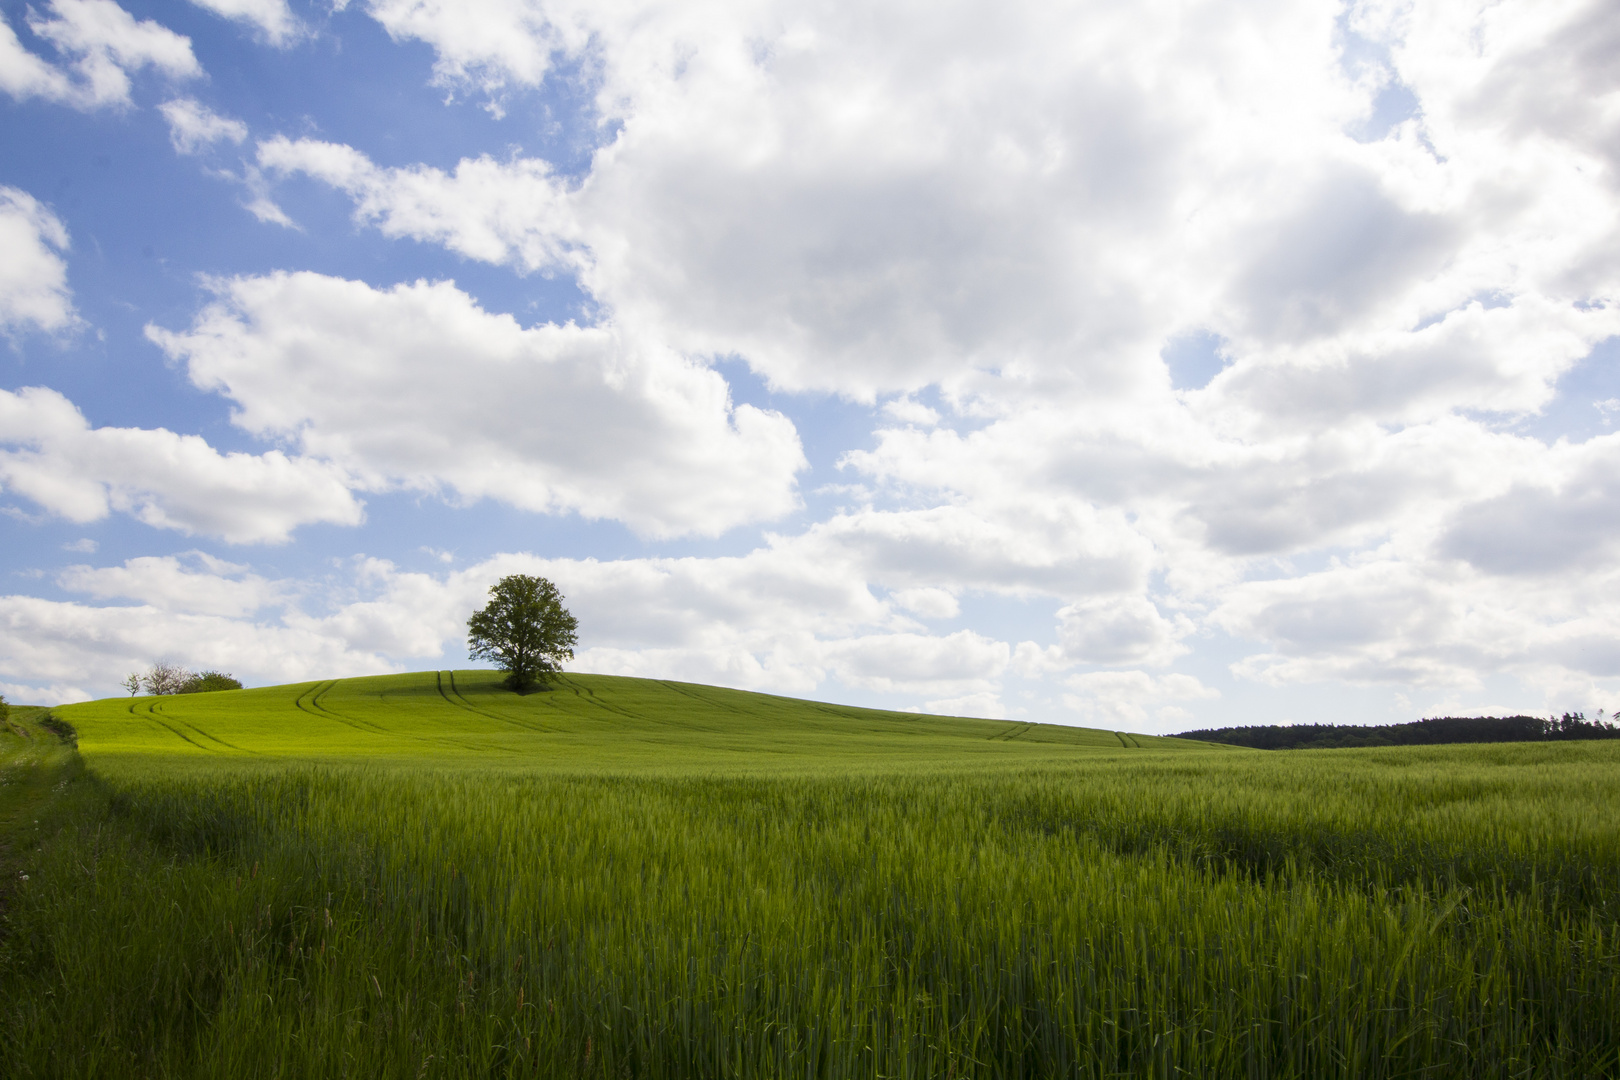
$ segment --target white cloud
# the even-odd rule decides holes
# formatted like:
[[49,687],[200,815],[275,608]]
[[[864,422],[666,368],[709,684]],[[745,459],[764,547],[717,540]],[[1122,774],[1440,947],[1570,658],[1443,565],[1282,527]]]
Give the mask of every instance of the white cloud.
[[928,587],[895,590],[891,595],[893,602],[903,609],[924,618],[935,619],[953,618],[959,614],[960,606],[957,597],[943,589]]
[[976,717],[995,719],[1007,718],[1008,711],[998,695],[993,693],[979,693],[953,698],[932,700],[925,703],[925,711],[939,715]]
[[940,415],[935,409],[907,395],[885,403],[883,410],[886,415],[902,423],[923,427],[933,427],[939,423]]
[[395,40],[423,40],[432,44],[437,54],[435,76],[442,85],[470,85],[495,93],[508,82],[535,87],[552,68],[552,53],[579,42],[564,40],[539,3],[523,0],[369,0],[367,10]]
[[246,139],[249,130],[241,121],[216,114],[206,106],[192,98],[177,98],[162,104],[159,108],[169,125],[171,143],[179,154],[193,154],[216,141],[227,141],[238,144]]
[[69,327],[75,320],[64,255],[70,244],[68,232],[56,215],[26,192],[12,187],[0,187],[0,330],[11,331],[28,326],[51,332]]
[[212,11],[220,16],[246,23],[254,27],[270,45],[285,48],[307,34],[307,29],[293,14],[285,0],[191,0],[196,5]]
[[566,265],[573,259],[564,193],[545,161],[518,158],[503,164],[487,156],[461,161],[452,175],[432,167],[382,169],[352,147],[313,140],[278,137],[259,143],[257,157],[260,169],[279,174],[303,173],[343,190],[356,200],[356,220],[376,225],[386,235],[440,243],[463,256],[495,264],[514,263],[529,271]]
[[66,75],[25,48],[8,22],[0,17],[0,88],[14,98],[21,100],[36,96],[58,101],[71,99],[74,95],[73,87]]
[[70,401],[50,388],[26,387],[16,392],[0,391],[0,482],[8,492],[27,498],[50,513],[78,523],[101,520],[114,511],[127,513],[151,526],[220,537],[232,543],[283,542],[298,525],[321,521],[352,525],[362,521],[362,508],[349,492],[343,472],[330,465],[273,450],[264,454],[220,453],[199,436],[177,434],[164,429],[94,428]]
[[1015,595],[1082,596],[1096,592],[1119,592],[1143,584],[1152,560],[1152,547],[1118,517],[1075,502],[1056,504],[1033,500],[1017,506],[977,501],[967,506],[938,506],[917,510],[850,510],[813,525],[796,542],[825,564],[853,563],[867,579],[894,589],[972,589]]
[[967,629],[942,636],[907,633],[865,635],[827,642],[820,649],[825,663],[845,685],[884,692],[984,693],[994,689],[1007,668],[1011,650],[1007,643],[989,639]]
[[1094,598],[1068,605],[1057,612],[1064,653],[1073,661],[1103,665],[1141,664],[1163,667],[1190,650],[1179,641],[1195,628],[1186,616],[1166,619],[1151,601],[1140,596]]
[[1182,674],[1150,675],[1141,671],[1104,671],[1069,676],[1064,682],[1076,693],[1064,695],[1065,704],[1080,714],[1085,723],[1101,726],[1120,726],[1137,729],[1148,722],[1148,709],[1161,706],[1154,712],[1161,722],[1176,723],[1190,719],[1194,714],[1184,708],[1170,703],[1213,700],[1220,697],[1219,691],[1204,685],[1194,676]]
[[0,696],[4,696],[10,704],[35,705],[50,705],[74,703],[93,699],[95,695],[70,682],[49,684],[43,686],[0,681]]
[[305,272],[218,282],[219,297],[184,334],[149,327],[148,333],[172,358],[185,360],[194,383],[237,402],[236,423],[256,435],[294,440],[310,456],[334,463],[367,487],[443,491],[462,499],[493,498],[525,509],[619,519],[646,535],[717,534],[740,523],[776,518],[796,506],[795,475],[805,463],[793,425],[779,414],[732,402],[721,376],[610,326],[547,325],[525,328],[510,316],[488,313],[449,282],[404,284],[388,290]]
[[17,99],[37,96],[83,109],[129,105],[132,73],[152,66],[173,79],[195,78],[203,74],[187,39],[150,20],[138,21],[112,0],[49,0],[49,18],[30,8],[27,22],[32,33],[51,44],[69,64],[70,74],[26,50],[9,24],[0,23],[0,87]]
[[1620,575],[1612,560],[1606,568],[1579,576],[1577,588],[1567,579],[1540,577],[1493,577],[1459,561],[1403,560],[1387,555],[1288,579],[1247,583],[1227,592],[1211,621],[1233,634],[1267,643],[1271,650],[1244,658],[1233,667],[1240,676],[1273,686],[1330,680],[1359,684],[1385,684],[1474,692],[1489,678],[1508,674],[1540,692],[1577,691],[1587,701],[1603,681],[1620,676],[1620,623],[1613,614],[1620,596]]
[[65,590],[102,599],[132,599],[162,610],[214,616],[237,617],[251,615],[266,607],[277,606],[288,600],[288,585],[269,581],[248,571],[247,567],[227,562],[196,550],[183,556],[140,557],[127,560],[122,566],[96,568],[84,565],[72,566],[57,572],[56,583]]

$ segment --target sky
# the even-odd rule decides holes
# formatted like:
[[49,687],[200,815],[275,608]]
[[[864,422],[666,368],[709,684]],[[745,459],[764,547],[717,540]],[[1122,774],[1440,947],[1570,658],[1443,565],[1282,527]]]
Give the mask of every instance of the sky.
[[505,573],[552,578],[581,623],[573,670],[696,681],[853,704],[1165,733],[1241,723],[1402,723],[1425,716],[1620,709],[1620,13],[1606,0],[1054,0],[907,3],[888,0],[0,0],[0,694],[42,705],[116,694],[125,675],[160,661],[233,673],[249,685],[467,665],[465,620]]

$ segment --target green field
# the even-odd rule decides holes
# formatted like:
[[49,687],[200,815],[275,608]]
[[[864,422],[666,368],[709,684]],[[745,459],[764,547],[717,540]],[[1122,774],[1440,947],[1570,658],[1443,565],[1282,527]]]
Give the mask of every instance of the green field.
[[1579,1077],[1620,1075],[1620,744],[1605,742],[1268,753],[1073,728],[866,711],[678,683],[573,675],[549,693],[512,695],[487,671],[322,682],[226,693],[100,701],[53,710],[78,730],[78,753],[20,711],[0,738],[0,898],[0,1071],[9,1076],[320,1077]]

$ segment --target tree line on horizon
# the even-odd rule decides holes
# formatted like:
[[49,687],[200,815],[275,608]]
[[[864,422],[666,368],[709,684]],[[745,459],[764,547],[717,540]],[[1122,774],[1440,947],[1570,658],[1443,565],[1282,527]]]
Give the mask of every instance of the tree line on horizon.
[[1243,726],[1187,731],[1173,737],[1261,749],[1307,749],[1429,745],[1461,743],[1534,742],[1620,738],[1620,727],[1601,713],[1589,721],[1583,712],[1564,712],[1562,716],[1545,718],[1523,715],[1504,717],[1436,717],[1401,724],[1377,725],[1308,724]]

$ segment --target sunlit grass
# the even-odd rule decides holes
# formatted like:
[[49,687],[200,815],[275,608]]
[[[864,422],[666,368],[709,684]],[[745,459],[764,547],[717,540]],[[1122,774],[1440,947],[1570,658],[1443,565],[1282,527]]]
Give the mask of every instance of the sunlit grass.
[[53,756],[60,789],[40,847],[25,841],[29,881],[13,890],[0,960],[0,1050],[17,1075],[794,1077],[1013,1076],[1604,1076],[1620,1066],[1620,745],[1599,743],[1266,754],[1079,730],[844,709],[687,685],[577,676],[553,694],[509,695],[487,673],[457,672],[208,695],[95,703],[57,710],[77,726],[88,774],[76,779],[71,755]]

